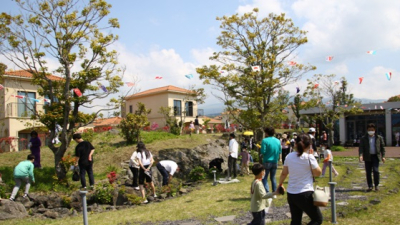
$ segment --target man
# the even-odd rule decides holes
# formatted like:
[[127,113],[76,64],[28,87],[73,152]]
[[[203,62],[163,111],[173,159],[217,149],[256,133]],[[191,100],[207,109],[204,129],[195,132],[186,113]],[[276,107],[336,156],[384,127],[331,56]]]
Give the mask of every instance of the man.
[[156,164],[156,166],[157,168],[163,177],[163,181],[162,185],[164,186],[169,184],[175,172],[179,172],[180,168],[179,170],[178,164],[171,160],[163,160]]
[[213,159],[211,162],[210,160],[209,167],[209,171],[212,168],[216,169],[218,172],[222,172],[222,166],[221,166],[224,161],[223,158],[217,158]]
[[385,150],[383,137],[379,135],[375,134],[376,129],[374,124],[371,123],[367,125],[367,130],[368,134],[362,137],[360,142],[359,151],[359,158],[360,162],[365,161],[365,166],[368,189],[367,191],[369,192],[373,190],[372,181],[372,177],[371,173],[373,172],[374,179],[375,191],[379,191],[379,163],[381,159],[384,164],[385,162]]
[[199,124],[200,126],[199,122],[198,117],[197,115],[196,118],[194,122],[194,123],[196,134],[199,134]]
[[236,161],[238,156],[238,149],[239,145],[237,141],[235,139],[235,134],[233,133],[230,134],[229,148],[228,167],[228,180],[231,180],[232,171],[233,169],[233,178],[234,180],[237,176],[237,165]]
[[326,131],[323,131],[322,136],[321,140],[322,138],[322,143],[326,145],[328,144],[328,137]]
[[86,189],[86,181],[85,177],[87,171],[88,174],[90,186],[92,189],[94,184],[93,167],[93,157],[92,157],[95,149],[94,148],[90,142],[86,141],[83,140],[80,133],[77,133],[73,135],[73,140],[77,142],[78,144],[75,149],[75,151],[76,161],[75,166],[79,166],[82,189]]
[[279,157],[282,152],[282,150],[280,140],[274,137],[275,131],[273,127],[268,127],[266,128],[265,129],[265,135],[266,137],[262,140],[261,145],[261,149],[260,151],[263,157],[263,164],[265,168],[265,175],[263,179],[263,184],[267,193],[269,192],[268,180],[268,176],[270,176],[271,183],[272,187],[272,192],[275,192],[277,187],[276,183],[276,179],[275,177],[279,159]]
[[34,184],[35,183],[34,172],[34,165],[33,163],[35,159],[35,155],[31,154],[27,156],[27,160],[21,162],[15,167],[14,172],[15,187],[13,189],[11,196],[9,200],[14,201],[17,194],[22,183],[22,182],[26,182],[25,192],[24,193],[23,198],[27,198],[28,196],[29,191],[31,183],[30,184],[31,180]]
[[295,142],[297,138],[297,133],[295,132],[293,132],[292,136],[293,134],[293,138],[290,140],[291,148],[291,153],[294,149]]

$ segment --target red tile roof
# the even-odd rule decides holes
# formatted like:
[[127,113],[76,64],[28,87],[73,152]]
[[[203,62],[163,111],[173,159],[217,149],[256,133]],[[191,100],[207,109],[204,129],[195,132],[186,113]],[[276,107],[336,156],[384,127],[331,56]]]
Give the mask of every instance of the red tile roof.
[[154,94],[162,93],[166,92],[183,93],[183,94],[190,93],[190,90],[173,86],[171,85],[166,86],[157,88],[151,89],[141,92],[128,96],[125,98],[126,100],[131,99],[137,97]]
[[95,127],[104,126],[114,126],[119,125],[122,119],[121,117],[111,117],[113,118],[96,119],[93,123],[93,124]]
[[[19,70],[15,71],[7,71],[3,74],[6,76],[22,77],[27,78],[33,78],[33,76],[31,72],[24,70]],[[51,75],[46,76],[52,80],[63,80],[63,78],[57,76]]]

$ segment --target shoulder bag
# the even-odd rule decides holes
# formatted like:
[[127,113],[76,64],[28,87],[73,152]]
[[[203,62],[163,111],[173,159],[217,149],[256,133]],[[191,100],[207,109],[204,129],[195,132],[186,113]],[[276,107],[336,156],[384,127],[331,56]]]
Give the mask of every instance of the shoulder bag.
[[[326,207],[328,205],[329,199],[329,194],[326,192],[324,187],[320,187],[316,185],[314,189],[313,198],[313,199],[314,206],[322,207]],[[309,162],[311,174],[313,179],[313,182],[315,182],[315,179],[313,175],[312,170],[310,159],[309,157]]]

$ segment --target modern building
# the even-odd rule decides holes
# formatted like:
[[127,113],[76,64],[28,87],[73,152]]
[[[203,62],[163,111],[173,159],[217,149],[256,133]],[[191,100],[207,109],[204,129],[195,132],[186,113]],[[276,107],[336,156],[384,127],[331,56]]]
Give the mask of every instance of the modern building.
[[[32,120],[31,116],[40,111],[43,111],[44,104],[48,104],[44,101],[45,97],[39,95],[37,91],[38,87],[31,82],[33,77],[30,72],[22,70],[16,71],[7,71],[2,77],[2,87],[0,91],[0,108],[1,106],[0,115],[0,136],[2,141],[0,144],[0,149],[3,151],[17,151],[25,149],[30,139],[30,133],[34,128],[41,127],[45,126],[37,120]],[[61,80],[62,78],[55,76],[49,74],[48,78],[54,80]],[[42,143],[46,143],[44,139],[45,135],[38,132],[39,136],[42,140]],[[11,141],[6,144],[7,140]]]
[[[385,102],[383,103],[376,103],[364,104],[360,107],[364,112],[354,115],[344,115],[335,123],[334,136],[335,142],[341,141],[339,142],[342,144],[351,142],[356,144],[359,143],[360,138],[366,134],[367,130],[367,124],[374,123],[376,127],[376,133],[383,136],[387,146],[392,146],[396,145],[395,134],[396,132],[400,132],[400,102]],[[300,112],[303,115],[312,115],[320,113],[318,108],[307,109]],[[320,125],[318,126],[319,130],[324,128]]]
[[[121,115],[125,115],[129,113],[134,113],[137,108],[137,103],[140,102],[145,104],[146,108],[152,110],[148,117],[150,124],[156,123],[160,126],[164,126],[166,122],[164,116],[159,112],[161,107],[171,107],[171,115],[175,116],[178,121],[188,122],[193,121],[198,114],[198,105],[195,99],[190,96],[190,90],[169,85],[167,86],[151,89],[128,96],[125,99],[125,113],[121,113]],[[202,123],[201,119],[199,117],[199,122]]]

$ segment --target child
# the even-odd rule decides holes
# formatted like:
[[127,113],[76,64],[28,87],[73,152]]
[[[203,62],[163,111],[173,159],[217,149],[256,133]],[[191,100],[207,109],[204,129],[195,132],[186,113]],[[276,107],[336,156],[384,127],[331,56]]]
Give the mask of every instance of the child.
[[30,182],[31,180],[34,184],[35,182],[34,175],[33,170],[34,172],[34,165],[33,163],[35,159],[35,155],[31,154],[27,156],[27,160],[21,162],[15,167],[14,172],[14,177],[16,185],[15,186],[12,192],[10,199],[12,201],[14,201],[22,182],[22,181],[26,182],[25,193],[22,198],[24,198],[28,197],[28,195],[30,187]]
[[[322,145],[322,148],[324,156],[323,166],[322,173],[321,177],[324,177],[325,173],[326,167],[329,166],[329,162],[332,162],[333,160],[333,156],[330,149],[328,148],[330,148],[327,144],[326,146]],[[334,173],[335,177],[339,175],[339,174],[335,169],[333,165],[332,166],[332,172]]]
[[251,188],[251,211],[253,216],[253,220],[247,225],[265,225],[265,216],[266,200],[264,199],[271,198],[275,195],[279,195],[280,194],[279,190],[284,191],[283,187],[281,187],[274,192],[266,193],[265,189],[262,182],[262,178],[264,177],[265,173],[265,169],[263,165],[258,163],[257,163],[253,165],[252,170],[253,174],[255,175],[255,179],[252,183]]
[[248,176],[250,174],[249,171],[249,154],[247,150],[247,146],[244,145],[242,148],[242,150],[240,154],[241,158],[241,174],[240,174],[242,177],[245,172]]

